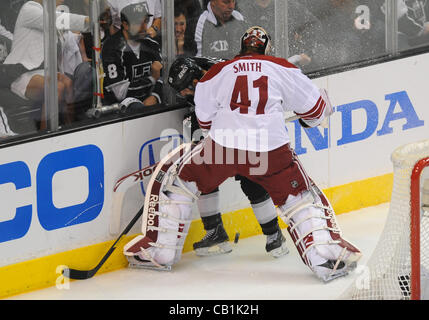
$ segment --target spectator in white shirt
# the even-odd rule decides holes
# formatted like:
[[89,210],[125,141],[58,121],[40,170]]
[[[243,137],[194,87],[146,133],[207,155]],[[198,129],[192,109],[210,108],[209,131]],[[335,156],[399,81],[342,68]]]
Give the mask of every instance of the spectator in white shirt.
[[[45,34],[44,29],[43,11],[42,0],[27,1],[22,7],[20,11],[16,22],[11,52],[5,60],[4,64],[22,64],[28,71],[22,75],[11,84],[11,91],[22,98],[36,102],[42,102],[44,98],[44,88],[45,84],[44,77],[44,38]],[[72,105],[73,99],[73,91],[72,81],[62,73],[58,73],[58,96],[60,108],[66,108],[63,121],[67,123],[71,122],[73,117]],[[65,21],[69,21],[69,25],[63,25],[64,30],[83,31],[87,30],[89,26],[89,18],[85,16],[59,12],[57,12],[57,16]],[[56,0],[57,6],[63,4],[64,0]],[[42,118],[42,129],[44,128]]]

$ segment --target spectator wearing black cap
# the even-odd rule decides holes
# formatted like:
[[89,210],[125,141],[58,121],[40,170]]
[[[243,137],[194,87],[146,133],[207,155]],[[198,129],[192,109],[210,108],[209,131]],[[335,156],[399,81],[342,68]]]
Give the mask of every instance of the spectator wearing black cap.
[[154,105],[161,103],[162,91],[162,83],[160,78],[162,66],[162,61],[159,44],[148,35],[147,24],[151,17],[145,5],[139,3],[126,6],[121,11],[121,30],[112,36],[104,43],[102,53],[105,77],[104,82],[104,104],[121,103],[127,98],[133,98],[138,100],[146,106]]

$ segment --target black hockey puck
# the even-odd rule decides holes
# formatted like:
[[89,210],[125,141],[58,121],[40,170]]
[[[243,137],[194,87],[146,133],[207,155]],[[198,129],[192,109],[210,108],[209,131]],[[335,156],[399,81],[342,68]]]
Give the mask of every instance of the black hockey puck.
[[238,242],[240,235],[241,234],[237,232],[235,235],[234,242],[236,244]]

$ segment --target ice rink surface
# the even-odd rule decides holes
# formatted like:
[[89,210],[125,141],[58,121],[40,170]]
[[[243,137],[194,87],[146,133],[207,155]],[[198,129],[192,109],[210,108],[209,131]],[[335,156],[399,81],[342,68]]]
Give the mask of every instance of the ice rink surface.
[[361,249],[363,255],[356,270],[346,277],[340,278],[326,284],[317,279],[303,263],[286,230],[282,230],[287,239],[289,254],[278,259],[274,259],[265,252],[265,236],[260,235],[239,240],[231,254],[202,258],[197,257],[194,252],[184,254],[181,261],[169,272],[147,270],[125,269],[99,275],[87,280],[69,282],[69,289],[60,289],[53,287],[11,297],[10,300],[336,300],[349,285],[358,279],[359,275],[372,253],[383,229],[389,207],[389,202],[373,207],[366,208],[338,216],[338,222],[345,238]]

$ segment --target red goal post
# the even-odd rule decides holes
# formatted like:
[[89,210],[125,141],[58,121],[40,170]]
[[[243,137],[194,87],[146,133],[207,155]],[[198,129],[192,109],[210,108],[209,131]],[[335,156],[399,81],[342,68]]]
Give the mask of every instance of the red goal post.
[[[420,300],[421,296],[421,258],[421,236],[422,229],[421,226],[421,207],[425,205],[428,206],[429,204],[421,204],[421,198],[420,196],[422,187],[421,178],[422,171],[429,166],[429,154],[428,156],[418,161],[415,165],[411,174],[410,199],[411,213],[410,230],[411,240],[410,238],[411,261],[411,300]],[[427,247],[429,243],[422,243]],[[425,232],[429,231],[429,230],[422,230]]]

